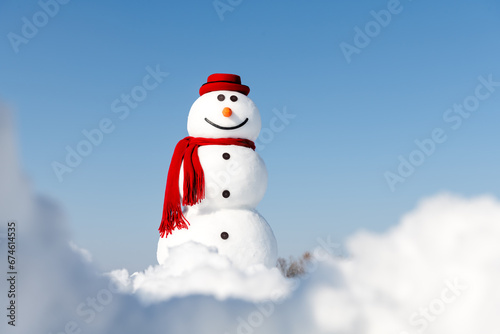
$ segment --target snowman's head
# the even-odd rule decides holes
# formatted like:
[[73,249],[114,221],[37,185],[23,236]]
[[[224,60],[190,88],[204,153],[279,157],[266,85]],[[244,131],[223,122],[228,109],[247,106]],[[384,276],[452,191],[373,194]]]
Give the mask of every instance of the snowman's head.
[[[255,141],[259,134],[261,127],[261,120],[259,111],[252,100],[247,95],[249,90],[247,86],[243,86],[240,81],[239,76],[226,74],[214,74],[208,77],[208,83],[202,86],[200,90],[201,96],[195,101],[190,110],[188,118],[187,128],[189,135],[194,137],[217,138],[241,138]],[[228,82],[227,79],[234,80],[233,82]]]

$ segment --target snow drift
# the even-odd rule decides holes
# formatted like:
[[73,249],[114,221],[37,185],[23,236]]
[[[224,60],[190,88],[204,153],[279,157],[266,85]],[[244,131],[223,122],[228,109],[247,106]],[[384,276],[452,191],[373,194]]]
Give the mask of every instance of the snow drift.
[[[34,194],[18,166],[10,115],[5,109],[0,109],[0,227],[2,259],[6,253],[5,233],[7,220],[17,220],[19,228],[19,246],[18,317],[15,328],[8,325],[4,314],[0,327],[2,333],[242,333],[312,333],[373,334],[452,333],[456,334],[487,333],[497,330],[496,316],[500,306],[500,242],[500,201],[490,196],[468,199],[448,194],[439,195],[424,200],[389,231],[379,234],[364,231],[354,235],[346,242],[349,259],[333,257],[329,236],[322,236],[307,275],[297,280],[283,279],[276,271],[263,268],[248,272],[237,269],[214,250],[195,244],[186,244],[178,251],[186,256],[197,256],[198,261],[188,261],[180,256],[163,266],[153,266],[132,276],[124,269],[108,274],[99,273],[90,261],[90,255],[72,244],[61,210],[51,201]],[[1,280],[1,292],[5,297],[6,281]]]

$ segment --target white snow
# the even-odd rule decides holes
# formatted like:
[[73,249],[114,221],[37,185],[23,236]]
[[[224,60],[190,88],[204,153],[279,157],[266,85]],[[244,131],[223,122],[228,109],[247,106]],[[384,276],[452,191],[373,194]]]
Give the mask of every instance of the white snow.
[[211,248],[195,242],[186,242],[170,250],[170,255],[162,265],[151,266],[143,272],[135,273],[124,281],[123,270],[111,272],[110,276],[119,284],[121,290],[135,294],[146,304],[167,300],[173,297],[180,297],[195,294],[211,295],[219,299],[237,298],[248,301],[255,302],[265,301],[271,298],[283,298],[291,287],[291,283],[283,277],[277,268],[268,269],[262,265],[252,267],[246,270],[242,270],[233,265],[227,257],[218,254],[216,248]]
[[[208,248],[193,244],[178,247],[167,266],[154,266],[131,277],[125,269],[113,272],[111,281],[69,247],[70,237],[57,205],[43,198],[35,196],[18,168],[12,138],[12,126],[0,121],[0,156],[2,160],[0,198],[0,235],[5,236],[6,221],[15,218],[20,221],[19,232],[23,239],[19,251],[18,305],[18,317],[15,329],[7,325],[5,311],[0,326],[1,333],[91,333],[96,334],[181,333],[273,333],[412,334],[416,333],[443,334],[493,333],[498,331],[497,315],[500,308],[500,201],[492,196],[465,198],[450,194],[441,194],[424,200],[391,229],[383,233],[360,232],[349,238],[346,247],[350,257],[346,259],[327,256],[328,237],[314,253],[320,261],[312,264],[305,278],[284,282],[272,268],[246,272],[232,267],[227,259]],[[0,280],[0,291],[5,297],[6,279]],[[5,110],[0,109],[0,120],[8,119]],[[1,239],[0,248],[5,256],[6,242]],[[190,257],[197,255],[197,263]]]
[[325,332],[358,333],[438,333],[457,333],[488,332],[498,327],[493,316],[500,307],[500,289],[496,283],[500,278],[500,201],[489,196],[467,199],[449,194],[442,194],[422,201],[417,208],[405,216],[397,226],[382,234],[360,232],[348,239],[347,248],[352,260],[331,262],[326,277],[336,277],[342,283],[338,285],[326,283],[313,284],[309,295],[310,304],[319,328]]

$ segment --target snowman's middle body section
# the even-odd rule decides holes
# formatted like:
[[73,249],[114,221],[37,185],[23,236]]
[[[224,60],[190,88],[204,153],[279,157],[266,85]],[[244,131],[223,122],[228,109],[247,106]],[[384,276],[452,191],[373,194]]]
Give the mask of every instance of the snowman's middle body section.
[[[221,209],[255,209],[264,196],[267,187],[268,177],[267,170],[263,161],[259,155],[250,148],[232,145],[209,145],[198,148],[198,154],[205,178],[205,198],[198,204],[187,208],[201,214]],[[182,164],[179,180],[179,185],[182,197],[183,174],[184,172]]]

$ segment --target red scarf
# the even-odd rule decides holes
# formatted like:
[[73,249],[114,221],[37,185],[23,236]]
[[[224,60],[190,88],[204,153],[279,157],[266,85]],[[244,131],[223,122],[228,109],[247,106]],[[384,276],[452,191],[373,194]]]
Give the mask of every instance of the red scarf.
[[182,206],[194,205],[202,201],[205,197],[205,188],[204,173],[198,157],[198,147],[206,145],[234,145],[247,147],[255,150],[255,146],[254,142],[246,139],[222,138],[215,139],[196,137],[187,137],[178,142],[175,148],[172,158],[168,173],[165,194],[162,220],[159,229],[161,237],[172,233],[174,229],[188,228],[189,223],[182,213],[179,185],[179,175],[182,162],[184,161],[184,172],[183,191]]

